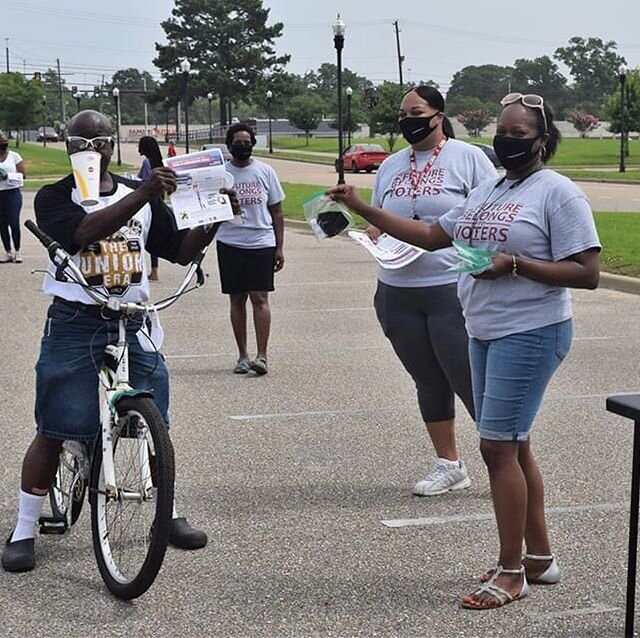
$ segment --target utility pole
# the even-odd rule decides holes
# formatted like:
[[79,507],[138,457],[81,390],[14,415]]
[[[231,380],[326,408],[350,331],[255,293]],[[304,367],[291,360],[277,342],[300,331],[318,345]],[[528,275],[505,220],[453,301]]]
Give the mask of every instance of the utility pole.
[[59,95],[61,115],[61,122],[64,123],[66,122],[66,112],[64,100],[63,90],[62,79],[61,75],[60,62],[59,58],[56,59],[57,65],[58,78],[59,86]]
[[9,37],[5,38],[6,59],[6,72],[8,73],[10,72],[9,57]]
[[148,107],[146,99],[147,85],[146,79],[146,75],[143,74],[143,79],[144,101],[144,119],[145,131],[145,135],[148,135]]
[[399,82],[401,89],[403,86],[403,74],[402,65],[404,61],[404,56],[401,55],[400,41],[399,32],[399,27],[398,20],[394,21],[396,38],[397,52],[398,63],[399,75]]

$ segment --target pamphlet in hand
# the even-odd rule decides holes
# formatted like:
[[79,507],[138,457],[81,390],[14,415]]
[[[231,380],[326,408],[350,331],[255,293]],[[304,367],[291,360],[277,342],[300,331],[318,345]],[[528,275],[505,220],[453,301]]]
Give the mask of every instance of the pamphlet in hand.
[[177,175],[177,190],[169,197],[178,229],[191,228],[227,220],[232,220],[234,216],[228,195],[221,193],[220,189],[233,187],[233,176],[225,170],[225,163],[220,148],[197,152],[163,159],[164,165],[174,170]]
[[491,269],[493,264],[492,259],[496,254],[495,252],[477,248],[453,240],[453,245],[456,250],[459,263],[448,269],[456,272],[473,273],[480,273],[485,271]]
[[7,176],[8,184],[12,187],[23,187],[24,183],[24,178],[22,174],[18,172],[9,172]]
[[416,260],[419,256],[425,252],[423,249],[411,245],[396,239],[386,234],[381,234],[375,243],[370,238],[365,232],[349,231],[348,235],[367,249],[376,259],[381,267],[388,269],[396,269],[404,267]]

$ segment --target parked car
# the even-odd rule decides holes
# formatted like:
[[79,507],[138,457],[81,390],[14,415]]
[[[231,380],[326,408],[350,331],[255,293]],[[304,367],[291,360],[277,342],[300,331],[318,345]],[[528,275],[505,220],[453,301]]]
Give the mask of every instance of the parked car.
[[40,127],[37,132],[36,140],[39,142],[45,141],[52,141],[57,142],[59,138],[54,128],[50,127]]
[[225,162],[231,160],[232,157],[226,145],[224,144],[213,144],[215,143],[209,144],[208,143],[202,145],[200,150],[219,149],[221,150]]
[[492,163],[493,163],[494,167],[499,168],[502,166],[500,161],[497,156],[492,146],[483,143],[471,142],[471,144],[481,149],[487,156]]
[[[390,153],[384,150],[383,147],[377,144],[356,144],[348,147],[343,152],[343,165],[345,171],[349,170],[357,174],[360,170],[364,170],[369,173],[378,168],[382,162]],[[336,171],[339,170],[335,161]]]

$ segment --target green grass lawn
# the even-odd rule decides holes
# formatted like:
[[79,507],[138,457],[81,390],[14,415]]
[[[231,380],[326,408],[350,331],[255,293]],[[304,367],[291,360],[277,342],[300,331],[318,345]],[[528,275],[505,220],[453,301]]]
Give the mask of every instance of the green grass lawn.
[[[12,143],[10,149],[15,150],[23,157],[27,179],[29,179],[55,176],[60,177],[70,173],[70,164],[66,151],[58,148],[53,148],[49,146],[45,147],[39,144],[29,143],[23,143],[16,149]],[[136,171],[135,167],[124,164],[118,167],[114,164],[110,169],[118,173]],[[33,188],[29,183],[29,189]]]
[[[619,140],[611,139],[593,139],[565,138],[558,147],[558,151],[549,166],[617,166],[619,162],[620,144]],[[275,148],[294,152],[297,150],[338,153],[338,143],[337,138],[311,138],[307,147],[304,137],[273,137],[273,144]],[[640,140],[630,140],[629,144],[630,156],[625,160],[629,166],[640,165]],[[352,143],[378,143],[388,150],[387,138],[354,138]],[[463,138],[467,141],[474,141],[489,144],[493,143],[490,138]],[[394,151],[406,146],[404,139],[398,138],[394,146]]]
[[[640,213],[602,213],[595,212],[596,225],[604,248],[601,257],[601,266],[603,271],[630,276],[640,277],[640,244],[637,239],[640,235]],[[290,219],[304,220],[303,207],[303,202],[319,191],[318,186],[311,185],[284,183],[283,187],[287,196],[283,205],[285,216]],[[361,196],[368,202],[371,195],[371,189],[359,189]],[[359,217],[354,215],[354,219],[357,228],[362,228],[367,224]]]

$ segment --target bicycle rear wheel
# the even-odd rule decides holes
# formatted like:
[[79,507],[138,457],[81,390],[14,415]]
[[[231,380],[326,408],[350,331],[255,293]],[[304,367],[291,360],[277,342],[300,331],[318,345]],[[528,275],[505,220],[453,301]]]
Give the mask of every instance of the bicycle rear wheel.
[[162,417],[154,402],[147,396],[122,397],[117,406],[117,418],[113,433],[113,452],[117,494],[111,498],[105,492],[102,445],[97,445],[92,467],[90,490],[93,547],[102,578],[111,592],[121,599],[132,599],[144,593],[154,581],[161,567],[168,543],[173,504],[174,482],[174,462],[173,449]]
[[[70,525],[75,524],[82,510],[87,484],[82,465],[82,458],[74,453],[73,445],[78,446],[78,443],[65,441],[60,452],[59,463],[54,482],[49,491],[50,505],[54,518],[65,518]],[[69,507],[71,507],[71,519],[67,519]]]

